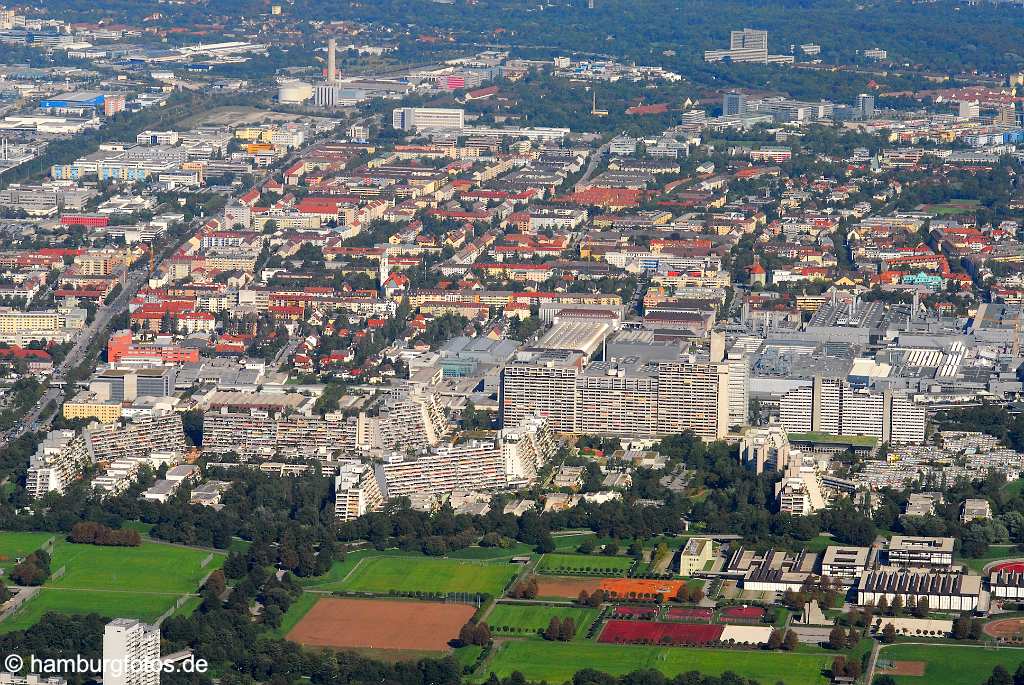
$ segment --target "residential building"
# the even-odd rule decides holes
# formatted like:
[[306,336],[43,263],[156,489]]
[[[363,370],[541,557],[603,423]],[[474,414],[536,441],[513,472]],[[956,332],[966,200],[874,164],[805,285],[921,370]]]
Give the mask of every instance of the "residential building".
[[105,626],[103,637],[103,685],[160,685],[160,628],[134,619],[116,618]]
[[527,416],[538,415],[546,420],[551,429],[556,432],[570,433],[576,431],[577,421],[576,380],[582,375],[585,359],[582,353],[570,350],[543,350],[532,349],[519,352],[513,360],[506,365],[501,374],[500,405],[502,426],[516,426]]
[[338,474],[335,478],[335,517],[338,522],[345,522],[350,521],[369,512],[379,509],[385,501],[373,468],[369,465],[357,462],[341,464]]
[[148,458],[153,452],[167,452],[183,454],[187,448],[181,416],[177,414],[166,414],[136,419],[123,424],[115,423],[104,425],[93,424],[84,430],[83,434],[89,454],[93,462],[112,462],[119,459],[132,458]]
[[69,484],[80,476],[81,472],[89,462],[89,458],[84,439],[73,430],[57,430],[49,432],[44,440],[39,444],[35,453],[30,457],[26,480],[26,490],[31,497],[37,499],[52,491],[62,495]]

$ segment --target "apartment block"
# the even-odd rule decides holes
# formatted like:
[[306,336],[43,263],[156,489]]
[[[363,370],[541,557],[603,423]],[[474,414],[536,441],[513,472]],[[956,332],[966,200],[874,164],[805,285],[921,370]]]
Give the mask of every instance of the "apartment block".
[[780,421],[788,432],[820,432],[836,435],[861,435],[877,437],[881,442],[900,443],[920,443],[924,440],[926,416],[926,408],[906,393],[887,390],[880,392],[854,388],[844,379],[819,377],[811,383],[787,392],[780,401]]
[[26,489],[31,497],[38,499],[49,492],[63,494],[65,490],[81,473],[83,468],[90,462],[84,439],[73,430],[50,431],[30,458],[26,482]]
[[329,413],[324,416],[269,411],[254,408],[231,410],[226,406],[218,409],[205,412],[203,449],[207,452],[221,454],[233,452],[243,459],[270,459],[280,456],[289,456],[329,460],[337,453],[350,451],[356,448],[357,422],[354,417],[346,417],[339,413]]
[[582,353],[569,350],[528,350],[517,353],[516,358],[504,367],[501,376],[500,401],[502,426],[518,425],[524,418],[536,414],[547,420],[552,431],[569,433],[577,430],[577,400],[576,381],[582,374],[586,359]]
[[369,465],[356,462],[341,465],[335,480],[335,519],[344,522],[353,520],[366,513],[379,509],[385,501],[373,468]]
[[103,637],[103,685],[160,685],[160,669],[152,667],[160,660],[160,628],[134,619],[116,618],[105,626]]
[[181,416],[177,414],[166,414],[156,416],[140,418],[123,424],[115,423],[99,426],[94,424],[87,428],[83,433],[89,454],[93,462],[112,462],[118,459],[131,458],[147,458],[154,452],[170,452],[183,454],[187,448]]

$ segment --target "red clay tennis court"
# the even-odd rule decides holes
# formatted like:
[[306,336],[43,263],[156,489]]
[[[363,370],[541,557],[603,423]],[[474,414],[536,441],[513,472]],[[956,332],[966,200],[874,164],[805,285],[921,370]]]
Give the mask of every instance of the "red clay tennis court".
[[701,645],[716,641],[720,638],[724,629],[722,625],[682,623],[669,623],[645,621],[610,620],[602,631],[598,641],[605,643],[637,643]]
[[746,607],[731,607],[724,609],[721,613],[720,617],[722,621],[727,623],[738,622],[756,622],[762,620],[765,614],[765,610],[760,607],[748,606]]
[[638,618],[650,618],[657,615],[657,608],[650,606],[636,606],[622,605],[615,608],[614,612],[615,616]]
[[713,610],[709,608],[698,607],[694,608],[690,607],[675,607],[668,609],[666,614],[666,618],[674,620],[693,621],[710,621],[713,615]]
[[653,599],[660,595],[666,598],[673,598],[686,583],[681,580],[663,580],[623,578],[621,579],[606,579],[601,581],[600,588],[613,597],[628,598],[649,598]]

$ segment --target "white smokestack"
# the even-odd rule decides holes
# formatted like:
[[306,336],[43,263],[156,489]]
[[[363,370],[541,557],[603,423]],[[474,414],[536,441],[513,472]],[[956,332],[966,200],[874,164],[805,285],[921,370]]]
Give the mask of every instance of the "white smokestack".
[[330,38],[328,42],[327,80],[332,83],[337,79],[336,64],[336,41],[334,38]]

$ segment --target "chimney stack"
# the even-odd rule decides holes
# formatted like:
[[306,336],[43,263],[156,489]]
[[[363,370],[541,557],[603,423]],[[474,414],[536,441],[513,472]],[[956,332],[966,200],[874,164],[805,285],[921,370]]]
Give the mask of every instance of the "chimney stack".
[[335,82],[337,77],[336,66],[336,42],[335,38],[330,38],[328,42],[327,76],[327,81],[331,83]]

